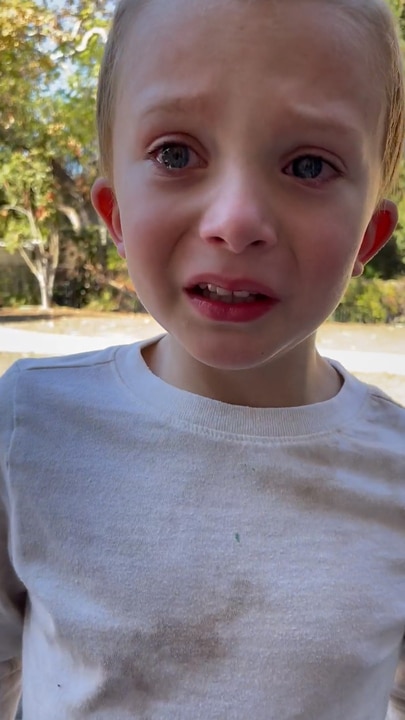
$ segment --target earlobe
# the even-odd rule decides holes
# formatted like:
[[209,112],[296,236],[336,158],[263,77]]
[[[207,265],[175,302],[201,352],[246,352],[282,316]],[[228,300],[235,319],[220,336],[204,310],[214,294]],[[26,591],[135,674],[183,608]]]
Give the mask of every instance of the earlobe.
[[115,195],[110,183],[106,178],[98,178],[93,185],[91,192],[91,198],[93,206],[98,214],[105,224],[121,257],[125,258],[125,248],[122,235],[121,223],[119,210]]
[[390,239],[396,227],[398,220],[398,211],[396,206],[392,201],[384,200],[379,206],[375,212],[366,230],[360,249],[353,267],[352,276],[357,277],[363,273],[364,267],[383,247]]

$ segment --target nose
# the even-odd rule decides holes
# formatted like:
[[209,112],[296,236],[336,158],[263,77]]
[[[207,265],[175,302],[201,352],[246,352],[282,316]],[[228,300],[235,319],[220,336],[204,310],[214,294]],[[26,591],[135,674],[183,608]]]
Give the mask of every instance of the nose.
[[241,253],[250,246],[273,246],[276,242],[276,232],[275,223],[272,213],[268,188],[252,181],[247,174],[233,171],[216,186],[211,188],[205,209],[200,221],[199,233],[202,240],[213,243],[220,243],[230,251],[237,254]]

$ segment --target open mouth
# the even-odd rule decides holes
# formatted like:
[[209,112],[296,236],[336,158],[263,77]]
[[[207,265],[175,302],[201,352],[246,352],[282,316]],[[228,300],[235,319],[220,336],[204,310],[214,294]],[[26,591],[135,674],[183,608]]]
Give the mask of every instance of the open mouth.
[[201,283],[188,289],[187,293],[197,296],[203,297],[212,301],[216,301],[226,304],[251,304],[251,303],[269,300],[268,296],[260,293],[254,293],[244,290],[231,291],[215,285],[206,283]]

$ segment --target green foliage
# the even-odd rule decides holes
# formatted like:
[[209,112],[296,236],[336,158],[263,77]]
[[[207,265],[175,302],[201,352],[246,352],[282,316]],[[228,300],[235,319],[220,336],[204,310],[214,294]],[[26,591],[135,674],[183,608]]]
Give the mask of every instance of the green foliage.
[[395,235],[397,248],[399,257],[402,264],[402,273],[405,273],[405,166],[404,166],[401,174],[401,178],[398,202],[399,218],[398,228]]
[[352,280],[341,303],[333,315],[333,319],[340,322],[377,323],[386,323],[405,320],[405,279],[384,281],[378,278],[368,279],[362,277]]
[[[61,247],[62,258],[65,243],[76,243],[79,260],[74,270],[62,270],[56,276],[56,300],[78,306],[91,302],[132,304],[133,300],[125,280],[125,264],[109,244],[102,250],[100,240],[104,239],[90,204],[90,188],[97,171],[97,151],[95,129],[95,101],[98,69],[114,3],[109,0],[7,0],[0,0],[0,203],[0,238],[11,252],[22,252],[28,243],[34,240],[41,252],[30,270],[47,267],[49,289]],[[389,278],[405,272],[405,167],[403,167],[397,197],[400,219],[394,240],[366,268],[366,278]],[[370,316],[384,321],[395,313],[389,302],[386,310],[379,306],[377,284],[367,288],[360,281],[353,283],[339,312],[344,315],[355,302],[353,293],[358,289],[359,299],[358,318]],[[388,0],[405,37],[405,0]],[[119,283],[113,288],[111,282]]]
[[[394,277],[405,273],[405,163],[403,162],[399,179],[398,188],[396,195],[393,199],[397,202],[399,210],[399,223],[393,239],[388,246],[371,261],[368,271],[369,276],[378,276],[385,279]],[[403,48],[405,48],[405,0],[388,0],[388,4],[398,20],[402,43]]]
[[117,301],[117,294],[112,289],[104,288],[96,295],[96,294],[89,298],[86,308],[93,311],[99,311],[114,312],[122,309]]
[[2,266],[0,274],[0,307],[19,307],[27,305],[36,305],[39,301],[39,293],[32,280],[32,276],[26,268],[20,268],[20,272],[16,273],[12,268]]
[[404,6],[404,0],[388,0],[388,3],[390,6],[395,15],[400,19]]
[[31,241],[43,242],[43,232],[49,225],[55,223],[54,188],[53,179],[50,165],[45,161],[40,151],[35,149],[30,153],[19,151],[12,152],[0,168],[0,183],[5,193],[6,201],[0,211],[5,221],[3,225],[3,239],[10,251],[14,251],[24,243]]
[[77,235],[83,235],[84,228],[96,222],[89,198],[90,188],[96,174],[97,156],[94,122],[94,111],[98,69],[111,11],[107,3],[96,0],[68,0],[64,4],[53,0],[1,0],[0,11],[0,154],[2,160],[0,171],[0,238],[10,252],[19,251],[39,283],[43,305],[49,304],[62,240],[67,226]]
[[127,265],[125,260],[119,255],[115,246],[110,242],[106,247],[105,265],[107,270],[114,273],[127,274]]

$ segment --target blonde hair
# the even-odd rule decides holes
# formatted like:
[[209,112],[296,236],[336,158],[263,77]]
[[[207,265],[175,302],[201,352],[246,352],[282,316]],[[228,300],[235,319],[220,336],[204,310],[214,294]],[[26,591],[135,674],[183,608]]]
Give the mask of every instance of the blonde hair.
[[[370,47],[376,48],[375,53],[378,58],[379,68],[385,84],[387,109],[384,136],[383,140],[381,197],[390,194],[395,187],[402,155],[405,130],[405,90],[401,49],[394,17],[384,0],[318,0],[324,3],[330,1],[356,24],[362,32],[370,35]],[[144,5],[153,0],[120,0],[115,12],[100,71],[97,101],[97,122],[101,172],[112,181],[112,133],[119,66],[125,44],[125,37],[136,13],[140,11]],[[373,82],[372,76],[369,83]]]

